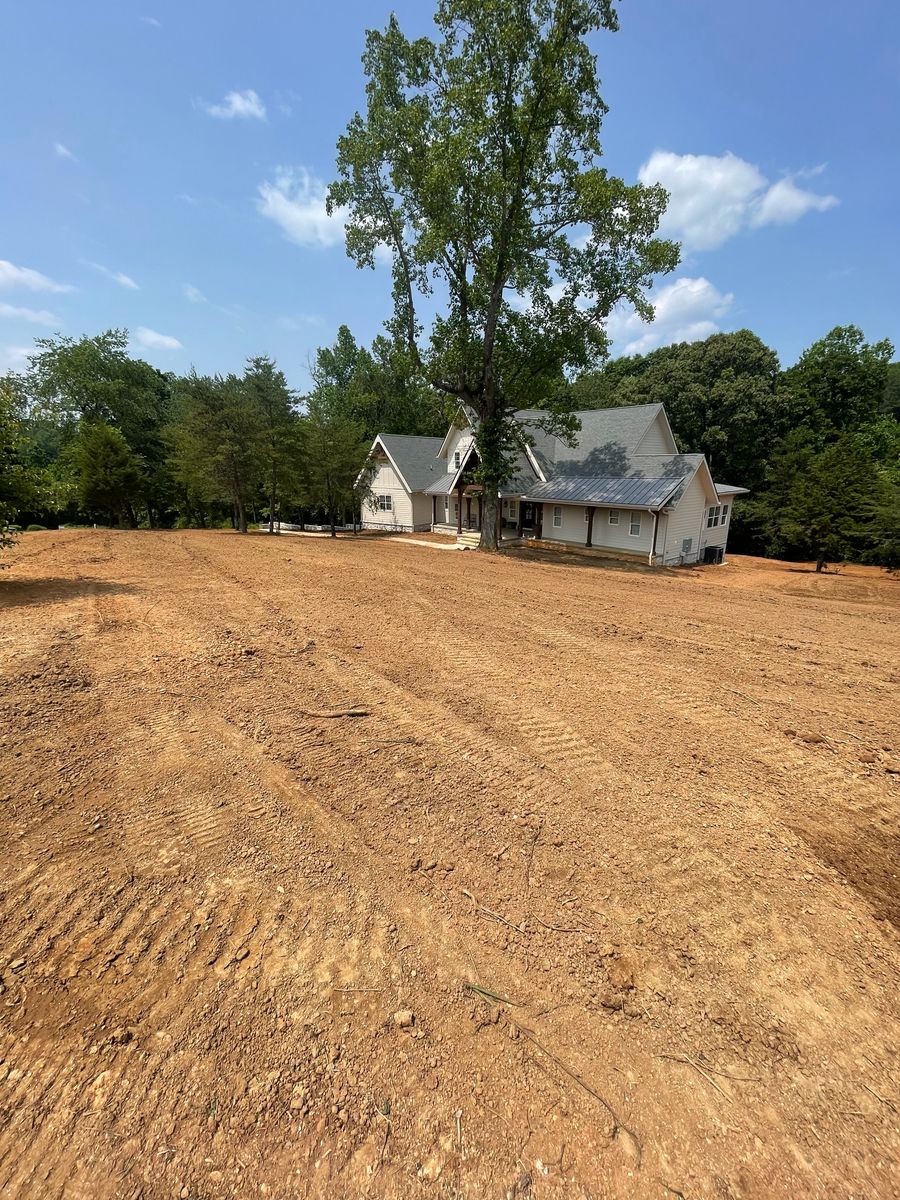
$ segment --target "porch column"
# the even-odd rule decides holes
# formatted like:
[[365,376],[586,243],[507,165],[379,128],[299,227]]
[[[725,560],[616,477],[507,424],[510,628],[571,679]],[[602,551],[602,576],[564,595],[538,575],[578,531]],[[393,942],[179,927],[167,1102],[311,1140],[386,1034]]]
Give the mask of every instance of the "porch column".
[[524,526],[524,503],[522,498],[520,497],[517,502],[518,506],[517,527],[517,537],[522,539]]
[[480,531],[483,526],[483,515],[484,511],[483,498],[483,493],[480,493],[477,498],[478,510],[478,527]]
[[462,489],[460,486],[457,490],[457,531],[458,537],[462,532]]
[[466,494],[466,525],[467,529],[471,529],[471,496]]
[[432,499],[432,527],[437,523],[437,496],[433,494]]
[[543,503],[538,503],[536,506],[534,535],[537,540],[541,539],[542,535],[543,509]]
[[592,545],[592,529],[595,510],[593,506],[590,506],[588,512],[588,525],[586,545],[589,549]]

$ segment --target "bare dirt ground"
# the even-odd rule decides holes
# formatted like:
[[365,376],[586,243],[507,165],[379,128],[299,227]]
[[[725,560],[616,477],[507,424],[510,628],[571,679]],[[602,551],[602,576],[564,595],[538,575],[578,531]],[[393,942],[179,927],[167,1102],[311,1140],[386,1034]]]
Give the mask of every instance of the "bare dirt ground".
[[65,532],[27,535],[0,581],[0,1188],[3,1198],[431,1197],[888,1198],[900,1193],[899,585],[873,569],[818,577],[800,568],[743,558],[725,567],[651,574],[523,551],[516,557],[440,553],[398,541],[293,539],[211,533]]

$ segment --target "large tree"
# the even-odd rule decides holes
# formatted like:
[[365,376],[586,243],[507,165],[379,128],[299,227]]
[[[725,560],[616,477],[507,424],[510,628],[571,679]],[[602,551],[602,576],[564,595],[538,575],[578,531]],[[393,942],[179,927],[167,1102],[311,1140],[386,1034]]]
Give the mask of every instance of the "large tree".
[[[608,351],[604,322],[615,303],[626,301],[647,317],[652,311],[644,293],[654,275],[677,265],[677,246],[654,237],[667,198],[662,188],[626,184],[599,167],[601,124],[606,111],[588,38],[598,31],[618,28],[613,0],[439,0],[435,20],[438,38],[407,39],[393,16],[384,32],[368,31],[363,61],[367,82],[367,113],[355,115],[338,144],[338,179],[329,190],[329,209],[345,216],[348,252],[360,266],[373,266],[377,249],[387,246],[392,254],[395,313],[390,329],[428,383],[475,412],[479,477],[486,495],[482,546],[497,547],[497,494],[518,450],[521,433],[512,411],[545,396],[567,369],[587,369]],[[439,309],[426,332],[424,309]]]
[[890,363],[894,347],[887,338],[872,344],[866,342],[863,332],[855,325],[836,327],[804,351],[797,363],[785,373],[785,383],[806,401],[826,430],[845,431],[873,418],[889,399]]
[[30,464],[30,453],[21,413],[21,398],[14,378],[0,378],[0,550],[8,548],[13,544],[14,527],[20,512],[33,507],[38,493],[36,474]]
[[169,415],[172,379],[143,360],[132,358],[128,350],[128,331],[123,329],[111,329],[92,337],[76,338],[60,336],[38,340],[24,381],[32,401],[32,421],[53,420],[67,442],[75,435],[79,421],[105,424],[117,429],[143,464],[140,495],[151,527],[159,520],[166,506],[168,486],[162,430]]
[[246,387],[243,380],[235,375],[210,377],[192,374],[178,382],[175,401],[175,417],[165,434],[170,453],[170,468],[176,482],[194,507],[220,500],[231,502],[234,526],[243,534],[248,529],[248,509],[261,492],[266,480],[266,424],[255,393]]
[[294,498],[299,492],[302,454],[302,427],[285,376],[268,356],[257,356],[249,359],[243,379],[248,405],[257,409],[262,422],[261,451],[264,461],[264,484],[267,496],[269,513],[269,532],[273,534],[284,503]]
[[104,511],[109,517],[111,523],[125,523],[133,528],[137,525],[134,509],[134,501],[140,492],[142,483],[142,462],[132,451],[120,430],[101,422],[85,422],[67,452],[74,466],[78,491],[82,506],[89,512]]

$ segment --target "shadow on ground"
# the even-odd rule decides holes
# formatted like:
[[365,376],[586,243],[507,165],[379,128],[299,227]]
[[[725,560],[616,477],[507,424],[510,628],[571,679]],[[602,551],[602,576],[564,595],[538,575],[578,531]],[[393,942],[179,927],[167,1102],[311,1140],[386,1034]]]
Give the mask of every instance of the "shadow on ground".
[[47,577],[22,580],[14,578],[0,578],[0,609],[58,603],[87,596],[134,594],[142,590],[136,586],[89,577],[75,579],[58,577]]

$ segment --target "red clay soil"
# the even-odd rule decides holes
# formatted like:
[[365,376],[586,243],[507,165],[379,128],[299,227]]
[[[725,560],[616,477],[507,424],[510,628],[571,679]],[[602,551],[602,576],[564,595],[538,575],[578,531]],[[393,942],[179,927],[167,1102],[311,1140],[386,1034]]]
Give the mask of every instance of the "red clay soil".
[[0,1194],[13,1200],[254,1197],[619,1198],[893,1197],[900,1194],[900,1024],[898,1020],[900,585],[874,569],[817,576],[803,567],[745,559],[724,567],[649,573],[525,550],[513,555],[445,554],[397,540],[242,537],[230,533],[69,531],[27,534],[0,583]]

